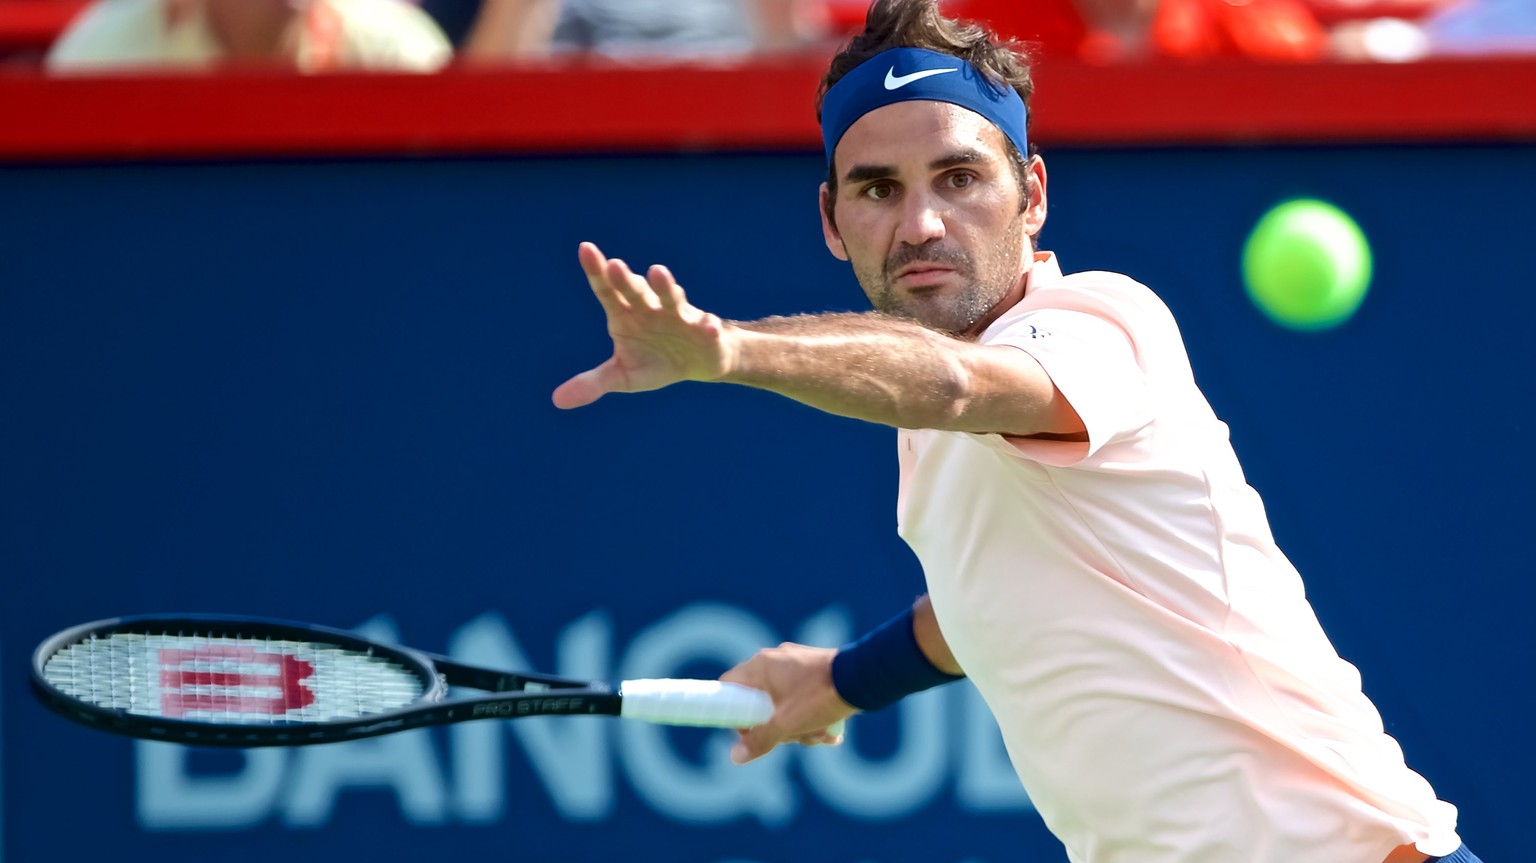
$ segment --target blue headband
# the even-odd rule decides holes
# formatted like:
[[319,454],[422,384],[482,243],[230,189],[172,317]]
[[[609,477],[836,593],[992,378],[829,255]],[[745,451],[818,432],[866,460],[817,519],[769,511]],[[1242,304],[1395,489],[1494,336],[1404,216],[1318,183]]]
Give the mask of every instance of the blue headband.
[[822,105],[822,129],[827,161],[831,164],[835,147],[849,128],[864,115],[878,108],[898,102],[927,100],[950,103],[969,109],[990,121],[1009,138],[1023,156],[1028,157],[1026,129],[1027,111],[1022,99],[1013,88],[995,82],[969,63],[956,56],[916,48],[892,48],[868,59],[843,76],[825,94]]

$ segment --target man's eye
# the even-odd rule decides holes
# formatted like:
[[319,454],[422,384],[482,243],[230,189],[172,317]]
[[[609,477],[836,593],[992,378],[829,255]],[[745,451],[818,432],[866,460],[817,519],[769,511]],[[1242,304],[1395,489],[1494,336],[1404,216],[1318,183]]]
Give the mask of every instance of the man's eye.
[[886,183],[876,183],[866,187],[864,194],[865,196],[872,199],[881,200],[888,198],[892,195],[894,190],[890,184]]
[[956,188],[965,188],[975,183],[975,176],[967,173],[958,173],[950,176],[950,184]]

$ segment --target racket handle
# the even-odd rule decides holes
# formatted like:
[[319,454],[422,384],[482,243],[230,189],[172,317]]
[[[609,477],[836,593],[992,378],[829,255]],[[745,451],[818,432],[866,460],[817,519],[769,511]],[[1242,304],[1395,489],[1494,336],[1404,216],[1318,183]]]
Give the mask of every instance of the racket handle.
[[620,685],[621,717],[671,725],[735,728],[749,728],[766,722],[773,712],[773,703],[765,692],[736,684],[712,680],[668,679],[624,680]]

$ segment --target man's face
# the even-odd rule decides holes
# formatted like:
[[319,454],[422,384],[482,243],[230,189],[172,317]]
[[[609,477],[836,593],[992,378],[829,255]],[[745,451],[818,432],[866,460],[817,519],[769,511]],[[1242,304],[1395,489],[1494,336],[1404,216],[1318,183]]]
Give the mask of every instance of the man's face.
[[1008,160],[1006,138],[987,120],[967,109],[941,102],[915,101],[886,105],[860,118],[847,131],[833,154],[838,187],[832,205],[834,222],[822,217],[829,250],[850,264],[875,309],[954,334],[976,334],[1022,294],[1023,277],[1033,259],[1029,236],[1037,232],[1045,216],[1044,171],[1038,159],[1029,162],[1036,192],[1031,201],[1022,200],[1019,180]]

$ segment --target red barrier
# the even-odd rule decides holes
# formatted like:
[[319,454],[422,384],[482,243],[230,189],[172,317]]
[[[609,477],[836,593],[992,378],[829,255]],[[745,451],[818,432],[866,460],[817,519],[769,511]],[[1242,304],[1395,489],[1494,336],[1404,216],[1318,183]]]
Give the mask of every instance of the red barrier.
[[9,50],[30,50],[43,53],[86,4],[87,0],[0,0],[0,55]]
[[[816,55],[720,66],[617,67],[613,66],[545,67],[488,71],[455,70],[434,76],[234,74],[143,78],[48,78],[32,74],[0,77],[0,161],[158,158],[819,149],[812,100],[825,59]],[[1034,135],[1044,145],[1083,146],[1489,140],[1536,141],[1536,105],[1525,95],[1536,91],[1536,57],[1389,65],[1335,64],[1284,66],[1242,64],[1099,66],[1056,63],[1039,68]]]

